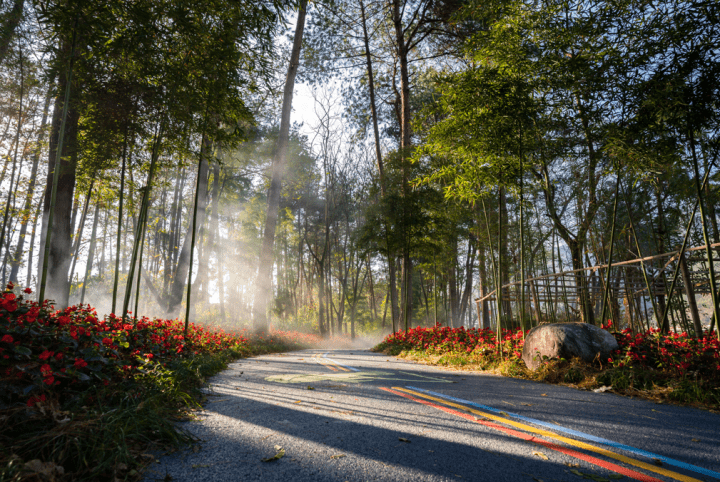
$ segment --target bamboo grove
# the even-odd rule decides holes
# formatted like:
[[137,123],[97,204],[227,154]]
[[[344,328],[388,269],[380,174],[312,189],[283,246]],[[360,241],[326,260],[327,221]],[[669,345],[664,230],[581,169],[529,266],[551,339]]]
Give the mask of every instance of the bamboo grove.
[[[720,111],[720,7],[713,2],[629,0],[545,1],[406,0],[240,1],[138,1],[16,0],[0,4],[0,203],[0,275],[2,283],[31,287],[59,307],[88,302],[105,313],[174,317],[234,329],[295,328],[327,335],[397,331],[420,325],[530,327],[543,322],[573,320],[642,330],[652,327],[701,335],[717,325],[720,297],[715,255],[720,255],[717,214]],[[296,90],[311,93],[298,101]]]

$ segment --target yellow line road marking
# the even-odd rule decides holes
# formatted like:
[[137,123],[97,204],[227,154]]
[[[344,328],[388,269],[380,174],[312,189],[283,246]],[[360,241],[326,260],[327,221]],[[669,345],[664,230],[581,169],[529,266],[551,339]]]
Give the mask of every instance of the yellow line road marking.
[[598,453],[606,456],[646,470],[651,471],[684,482],[701,482],[700,480],[636,460],[614,452],[582,442],[555,434],[546,430],[540,429],[488,413],[477,410],[458,404],[435,397],[410,390],[400,387],[393,387],[393,389],[412,394],[412,395],[430,400],[487,418],[504,424],[513,426],[520,429],[566,443],[573,446]]

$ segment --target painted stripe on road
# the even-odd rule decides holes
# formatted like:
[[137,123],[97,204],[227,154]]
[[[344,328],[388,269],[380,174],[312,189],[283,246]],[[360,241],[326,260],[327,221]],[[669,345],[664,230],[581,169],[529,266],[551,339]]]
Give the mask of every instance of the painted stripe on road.
[[[625,468],[613,463],[604,461],[595,457],[570,449],[561,446],[503,426],[484,420],[480,420],[468,414],[464,413],[403,393],[382,386],[381,389],[414,401],[466,419],[483,425],[527,441],[541,445],[553,450],[576,458],[643,482],[662,482],[661,480],[633,470]],[[392,387],[396,389],[403,390],[398,387]]]
[[317,363],[322,365],[332,370],[333,371],[338,371],[338,369],[334,367],[333,367],[331,363],[324,363],[326,362],[316,357],[314,359]]
[[507,425],[510,425],[523,430],[557,440],[582,449],[592,451],[628,464],[684,482],[700,482],[699,480],[688,476],[655,466],[611,451],[582,442],[555,434],[546,430],[540,429],[485,412],[480,411],[439,398],[409,390],[405,388],[397,387],[392,387],[395,389],[451,406],[488,418]]
[[538,420],[476,403],[436,392],[411,386],[407,386],[407,388],[446,399],[498,413],[504,412],[511,417],[581,438],[615,448],[625,450],[634,454],[657,459],[669,465],[688,470],[705,475],[720,479],[720,473],[654,453],[623,444],[582,432],[571,429],[555,424]]
[[359,372],[360,370],[356,368],[347,365],[341,364],[335,360],[327,357],[328,352],[323,355],[323,358],[330,361],[336,365],[336,366],[341,367],[345,369],[345,371],[351,370],[352,371]]

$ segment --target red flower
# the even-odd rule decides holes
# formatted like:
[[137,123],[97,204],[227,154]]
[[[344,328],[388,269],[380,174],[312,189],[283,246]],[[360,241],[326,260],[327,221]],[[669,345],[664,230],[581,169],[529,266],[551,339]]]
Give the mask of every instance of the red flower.
[[39,402],[43,402],[46,401],[46,396],[47,395],[43,394],[38,397],[30,397],[30,398],[27,403],[28,408],[33,406]]
[[108,346],[112,344],[112,340],[111,339],[106,337],[107,338],[103,338],[102,343],[107,346]]
[[0,341],[7,343],[13,343],[14,340],[12,336],[10,335],[4,335]]
[[43,382],[48,385],[52,385],[55,381],[54,377],[51,375],[43,379]]
[[50,365],[48,364],[43,364],[40,369],[42,374],[44,375],[52,373],[52,369]]
[[32,292],[33,291],[29,288],[26,288],[22,291],[27,294],[31,294]]
[[80,358],[75,358],[74,366],[78,368],[83,368],[87,366],[88,364],[86,361]]
[[16,295],[13,293],[5,293],[4,296],[5,300],[9,301],[13,301],[16,299]]
[[46,350],[39,356],[40,361],[41,360],[46,360],[54,355],[54,352],[53,352]]

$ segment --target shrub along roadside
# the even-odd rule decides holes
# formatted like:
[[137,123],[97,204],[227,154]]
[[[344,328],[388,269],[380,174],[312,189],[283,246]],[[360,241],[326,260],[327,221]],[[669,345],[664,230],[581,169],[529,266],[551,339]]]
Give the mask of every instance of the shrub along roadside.
[[655,328],[641,333],[633,333],[628,329],[614,333],[620,347],[610,358],[596,364],[588,364],[578,359],[568,360],[548,360],[535,371],[528,370],[521,358],[523,343],[523,332],[504,330],[499,343],[493,331],[436,326],[431,328],[421,327],[389,335],[372,350],[423,363],[469,370],[487,371],[510,377],[529,379],[572,386],[582,389],[603,389],[626,395],[643,397],[658,402],[665,401],[690,405],[712,410],[720,410],[720,344],[714,336],[709,335],[699,340],[682,333],[661,334]]
[[138,480],[143,466],[155,459],[146,452],[153,450],[171,450],[192,441],[191,435],[178,430],[173,422],[191,416],[203,399],[200,389],[208,377],[224,369],[230,361],[245,356],[303,348],[302,338],[284,334],[253,339],[244,336],[209,331],[192,324],[186,337],[178,320],[123,320],[111,315],[100,321],[90,306],[75,306],[59,312],[23,299],[23,294],[10,286],[0,297],[0,481],[43,480]]

